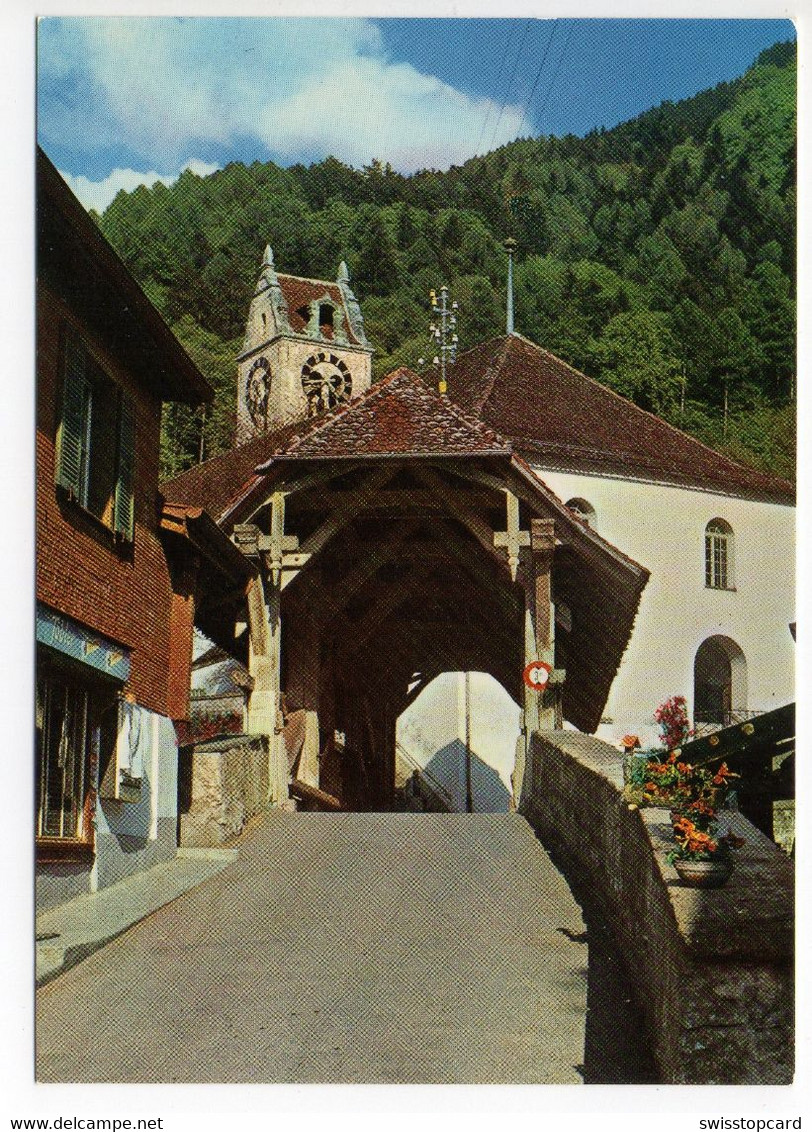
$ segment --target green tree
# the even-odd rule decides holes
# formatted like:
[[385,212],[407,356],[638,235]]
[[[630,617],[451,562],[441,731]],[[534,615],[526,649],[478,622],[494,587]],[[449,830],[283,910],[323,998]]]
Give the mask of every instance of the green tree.
[[677,350],[666,315],[646,310],[620,313],[610,320],[601,335],[594,343],[591,351],[600,379],[643,408],[661,415],[670,416],[674,414],[679,400],[681,368]]

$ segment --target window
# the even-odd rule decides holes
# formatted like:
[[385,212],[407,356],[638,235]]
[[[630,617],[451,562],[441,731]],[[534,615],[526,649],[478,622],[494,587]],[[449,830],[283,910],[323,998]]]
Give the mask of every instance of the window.
[[323,303],[319,307],[319,326],[322,331],[328,330],[332,331],[334,326],[334,309],[332,305]]
[[572,498],[565,504],[579,519],[594,530],[597,529],[596,521],[597,517],[594,507],[587,501],[581,498]]
[[728,590],[733,590],[733,530],[723,519],[713,519],[705,528],[705,585],[709,588]]
[[82,842],[92,842],[92,824],[97,774],[100,761],[110,758],[115,746],[117,718],[115,694],[105,686],[86,681],[41,664],[36,685],[37,781],[37,837]]
[[133,496],[135,421],[132,403],[89,355],[78,336],[68,332],[64,338],[62,362],[63,386],[61,413],[57,430],[57,456],[56,481],[77,503],[127,541],[133,541],[134,501]]

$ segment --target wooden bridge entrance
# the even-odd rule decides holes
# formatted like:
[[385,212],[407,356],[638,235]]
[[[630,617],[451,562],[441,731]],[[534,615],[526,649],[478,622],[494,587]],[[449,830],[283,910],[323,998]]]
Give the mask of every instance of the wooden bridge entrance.
[[[402,711],[439,672],[476,670],[491,674],[523,708],[523,737],[517,748],[516,787],[520,786],[528,734],[569,721],[586,731],[595,729],[627,640],[647,574],[575,517],[512,452],[511,445],[404,370],[392,374],[343,410],[281,429],[186,473],[170,486],[180,506],[194,501],[210,510],[257,568],[247,593],[236,591],[198,609],[198,622],[212,638],[244,659],[253,682],[247,719],[250,732],[274,735],[275,752],[272,794],[286,795],[288,775],[332,794],[352,809],[386,809],[391,805],[394,786],[395,723]],[[548,686],[539,692],[522,683],[522,671],[534,660],[554,669]]]

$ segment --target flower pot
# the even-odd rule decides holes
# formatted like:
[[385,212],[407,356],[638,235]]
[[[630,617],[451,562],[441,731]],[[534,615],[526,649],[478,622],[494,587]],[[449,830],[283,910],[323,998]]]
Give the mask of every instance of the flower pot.
[[687,886],[701,888],[715,888],[723,886],[729,878],[732,872],[732,861],[728,855],[718,855],[712,859],[704,860],[674,860],[674,866],[679,876]]

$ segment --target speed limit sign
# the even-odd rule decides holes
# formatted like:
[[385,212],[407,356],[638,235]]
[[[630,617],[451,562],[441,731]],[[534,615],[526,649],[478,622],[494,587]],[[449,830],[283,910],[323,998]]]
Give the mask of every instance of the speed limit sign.
[[552,666],[543,662],[537,661],[533,661],[525,667],[523,674],[523,679],[526,685],[534,690],[540,691],[545,687],[549,680],[550,675],[552,671]]

